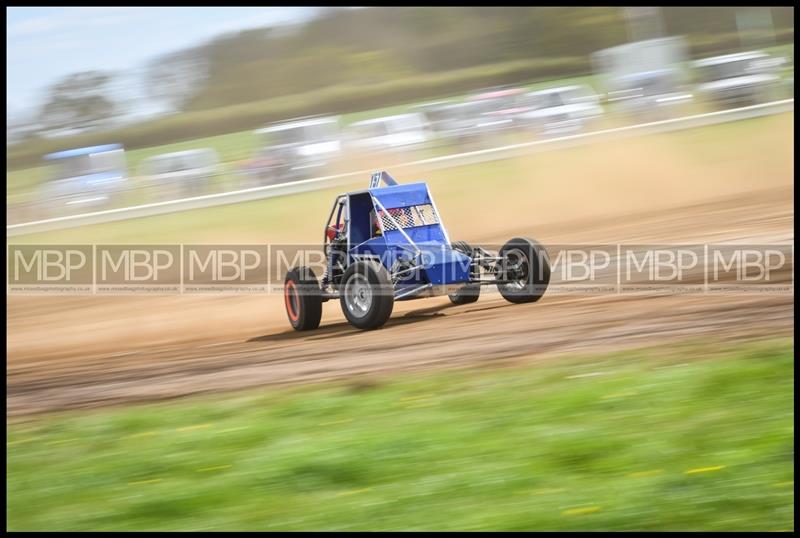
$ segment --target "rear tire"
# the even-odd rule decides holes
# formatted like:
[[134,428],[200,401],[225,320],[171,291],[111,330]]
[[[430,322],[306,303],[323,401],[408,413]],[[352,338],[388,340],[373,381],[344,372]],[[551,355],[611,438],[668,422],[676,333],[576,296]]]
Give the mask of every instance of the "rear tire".
[[391,315],[394,301],[394,289],[389,272],[380,263],[372,261],[359,261],[349,265],[342,278],[340,289],[340,302],[343,312],[349,323],[362,330],[370,330],[378,328],[384,325]]
[[[467,284],[454,293],[447,295],[453,304],[460,305],[473,303],[479,300],[481,288],[480,284]],[[463,241],[458,241],[451,245],[452,249],[463,253],[468,256],[472,257],[473,253],[473,248],[467,243]]]
[[504,270],[508,270],[510,274],[501,276],[517,277],[515,281],[509,284],[498,284],[498,289],[503,297],[508,301],[516,304],[536,302],[544,295],[550,280],[550,263],[546,250],[535,240],[528,238],[521,237],[512,239],[503,246],[499,253],[502,258]]
[[288,271],[284,283],[284,296],[287,315],[293,328],[298,331],[311,330],[318,328],[321,320],[322,306],[321,290],[316,276],[310,267],[298,266]]

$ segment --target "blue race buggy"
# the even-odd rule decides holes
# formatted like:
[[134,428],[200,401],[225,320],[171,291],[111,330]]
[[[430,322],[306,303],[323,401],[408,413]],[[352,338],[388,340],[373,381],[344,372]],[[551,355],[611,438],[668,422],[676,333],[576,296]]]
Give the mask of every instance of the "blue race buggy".
[[482,285],[496,285],[502,296],[511,303],[526,303],[538,301],[546,291],[550,278],[550,265],[546,250],[536,241],[522,237],[511,239],[494,255],[480,247],[473,247],[462,241],[452,243],[442,223],[434,201],[425,182],[400,185],[387,172],[373,173],[368,189],[342,194],[335,200],[326,225],[324,244],[326,269],[320,281],[309,266],[298,266],[288,270],[284,284],[284,298],[289,321],[295,330],[310,330],[319,327],[323,302],[338,298],[345,316],[351,324],[360,329],[374,329],[383,326],[389,318],[395,301],[445,295],[455,304],[468,304],[478,300]]

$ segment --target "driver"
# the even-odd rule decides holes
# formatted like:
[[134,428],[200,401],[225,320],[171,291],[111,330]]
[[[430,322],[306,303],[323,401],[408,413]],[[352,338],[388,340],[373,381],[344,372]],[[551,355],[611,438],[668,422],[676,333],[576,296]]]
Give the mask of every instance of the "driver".
[[[371,211],[372,237],[382,236],[382,232],[378,218],[377,212]],[[402,223],[403,211],[401,208],[389,208],[387,211],[390,216],[397,220],[398,218]]]
[[371,222],[372,232],[371,237],[378,237],[382,236],[382,232],[376,211],[372,210],[371,213]]

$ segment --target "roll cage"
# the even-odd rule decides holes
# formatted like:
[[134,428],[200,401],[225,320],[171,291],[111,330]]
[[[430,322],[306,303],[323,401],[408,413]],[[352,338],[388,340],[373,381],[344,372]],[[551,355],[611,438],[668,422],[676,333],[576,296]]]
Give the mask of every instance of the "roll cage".
[[329,214],[324,237],[324,246],[327,264],[322,280],[322,292],[324,300],[340,296],[338,286],[348,266],[355,261],[372,260],[381,263],[389,273],[394,289],[395,300],[421,296],[435,287],[471,284],[486,285],[507,283],[509,271],[516,271],[516,266],[501,263],[506,259],[475,245],[470,253],[454,248],[441,221],[434,201],[425,183],[398,184],[387,172],[377,172],[372,175],[369,189],[338,195]]
[[[422,250],[418,244],[420,237],[411,237],[419,232],[408,232],[413,228],[431,228],[430,237],[421,238],[435,241],[440,247],[449,248],[450,242],[425,184],[402,186],[386,171],[374,172],[371,177],[368,189],[344,194],[337,196],[330,210],[324,234],[323,243],[327,260],[326,269],[323,279],[323,286],[337,283],[338,278],[351,262],[361,259],[374,259],[381,262],[390,272],[394,278],[408,272],[409,266],[420,267]],[[395,264],[398,258],[404,258],[407,262],[399,272]],[[414,202],[429,202],[421,208],[418,203],[409,203],[407,198]]]

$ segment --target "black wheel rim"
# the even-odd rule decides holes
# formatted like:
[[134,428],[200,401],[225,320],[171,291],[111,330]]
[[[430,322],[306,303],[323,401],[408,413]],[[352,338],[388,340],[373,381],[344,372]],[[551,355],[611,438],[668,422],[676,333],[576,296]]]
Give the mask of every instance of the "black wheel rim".
[[505,289],[511,291],[519,291],[527,287],[528,283],[530,268],[528,258],[522,250],[515,248],[508,251],[505,256],[506,270],[506,277],[508,281],[505,285]]

